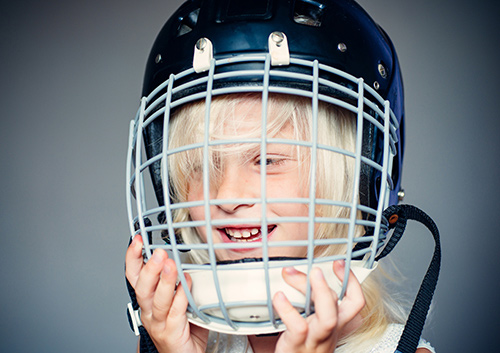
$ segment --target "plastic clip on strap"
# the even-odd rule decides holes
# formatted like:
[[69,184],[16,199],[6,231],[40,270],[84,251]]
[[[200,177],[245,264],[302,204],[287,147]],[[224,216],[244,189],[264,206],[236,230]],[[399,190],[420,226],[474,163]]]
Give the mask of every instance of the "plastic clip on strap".
[[140,335],[140,331],[139,329],[142,325],[142,323],[140,319],[140,308],[138,309],[134,309],[132,303],[128,303],[127,307],[128,309],[128,313],[127,311],[128,316],[129,324],[137,337],[138,336]]
[[440,269],[441,255],[440,241],[438,228],[432,219],[425,213],[421,210],[411,205],[396,205],[388,207],[384,212],[384,217],[389,220],[389,224],[394,231],[387,245],[376,259],[377,261],[387,255],[395,246],[401,237],[405,229],[408,220],[415,220],[425,225],[432,234],[435,242],[435,250],[431,262],[423,280],[409,315],[395,353],[414,353],[417,347],[437,283]]

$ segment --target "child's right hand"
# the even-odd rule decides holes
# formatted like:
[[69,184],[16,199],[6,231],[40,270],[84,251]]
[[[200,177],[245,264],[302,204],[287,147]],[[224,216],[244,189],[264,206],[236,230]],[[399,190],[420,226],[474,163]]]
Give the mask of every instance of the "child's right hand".
[[[205,352],[208,339],[208,331],[197,326],[189,324],[186,313],[188,302],[181,284],[176,289],[177,273],[175,262],[168,258],[166,251],[157,248],[148,262],[144,264],[142,254],[142,241],[141,236],[135,236],[126,253],[126,277],[135,290],[138,303],[141,308],[141,320],[159,352],[173,352],[178,353],[187,352],[191,353],[198,352]],[[191,278],[186,274],[189,287],[191,284]]]

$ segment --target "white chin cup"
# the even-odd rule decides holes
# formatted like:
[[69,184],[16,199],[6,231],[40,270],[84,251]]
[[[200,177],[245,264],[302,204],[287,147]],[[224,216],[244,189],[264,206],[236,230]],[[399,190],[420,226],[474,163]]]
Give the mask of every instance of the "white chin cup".
[[[223,333],[248,335],[275,333],[286,330],[285,326],[274,313],[275,325],[269,313],[269,302],[277,292],[282,291],[295,308],[302,314],[306,311],[306,296],[286,283],[282,276],[282,268],[292,266],[297,270],[306,273],[308,264],[296,265],[297,261],[279,261],[279,267],[269,267],[270,294],[268,298],[266,287],[266,271],[262,262],[240,263],[217,265],[217,275],[222,296],[228,317],[233,324],[234,328],[226,321],[220,305],[213,274],[211,269],[203,270],[187,270],[192,279],[192,296],[199,309],[211,320],[208,324],[191,312],[186,313],[190,322],[207,329]],[[343,285],[332,271],[332,261],[328,262],[318,263],[312,265],[321,269],[329,286],[339,294]],[[371,269],[364,267],[367,262],[352,260],[350,268],[361,284],[377,266],[376,262]]]

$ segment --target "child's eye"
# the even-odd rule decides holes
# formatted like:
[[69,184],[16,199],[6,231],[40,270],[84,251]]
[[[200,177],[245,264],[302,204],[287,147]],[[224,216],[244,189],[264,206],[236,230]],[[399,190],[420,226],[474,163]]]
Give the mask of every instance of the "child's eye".
[[[274,158],[267,158],[266,160],[265,158],[265,163],[268,167],[270,165],[274,165],[278,164],[283,163],[284,159]],[[261,160],[260,159],[256,161],[256,164],[261,164]]]
[[284,156],[268,156],[267,158],[263,159],[259,157],[255,159],[254,160],[254,165],[259,169],[262,162],[266,165],[266,171],[268,174],[275,173],[282,171],[282,170],[289,158],[288,158]]

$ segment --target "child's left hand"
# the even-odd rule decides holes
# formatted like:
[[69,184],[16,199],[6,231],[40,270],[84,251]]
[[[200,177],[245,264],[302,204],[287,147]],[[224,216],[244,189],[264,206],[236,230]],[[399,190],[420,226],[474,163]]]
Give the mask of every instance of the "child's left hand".
[[[355,276],[351,272],[349,277],[345,295],[342,301],[338,303],[338,296],[327,284],[320,268],[314,268],[310,273],[311,291],[311,297],[315,307],[315,313],[306,318],[302,317],[299,313],[291,304],[282,292],[277,292],[273,299],[273,306],[283,321],[287,328],[280,337],[277,343],[275,353],[312,352],[317,353],[321,352],[330,353],[334,352],[338,341],[349,323],[353,323],[365,304],[365,300],[360,285]],[[288,284],[305,294],[307,282],[306,275],[292,268],[284,268],[283,277]],[[333,271],[339,279],[343,280],[345,262],[336,260],[333,265]]]

